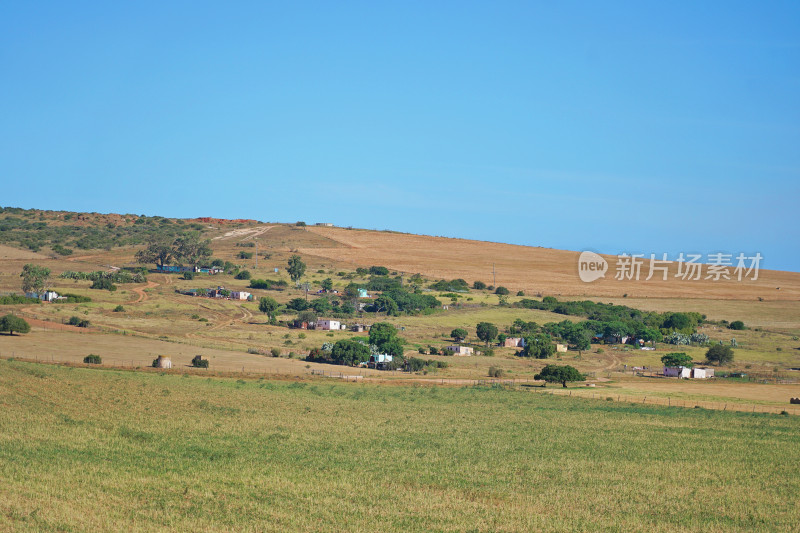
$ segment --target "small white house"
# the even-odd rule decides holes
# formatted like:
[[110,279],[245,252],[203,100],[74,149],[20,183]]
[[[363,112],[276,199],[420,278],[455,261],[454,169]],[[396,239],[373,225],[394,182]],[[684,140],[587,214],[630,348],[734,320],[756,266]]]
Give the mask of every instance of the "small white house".
[[519,347],[524,347],[525,345],[524,339],[520,337],[509,337],[504,340],[503,345],[505,347],[510,347],[514,348]]
[[691,369],[691,377],[695,379],[706,379],[714,377],[714,368],[702,368],[696,367]]
[[251,297],[251,293],[244,291],[231,291],[230,295],[231,299],[238,300],[247,300]]
[[42,293],[30,292],[26,293],[25,297],[31,298],[35,298],[39,299],[43,301],[50,302],[54,301],[60,297],[55,291],[49,291],[49,290]]
[[688,378],[692,377],[692,369],[682,366],[676,367],[664,367],[664,376],[669,377]]
[[315,325],[315,329],[320,330],[341,330],[341,324],[339,321],[331,320],[318,320]]
[[472,347],[456,345],[451,345],[444,348],[445,351],[451,352],[452,355],[457,356],[470,356],[474,355],[474,350]]

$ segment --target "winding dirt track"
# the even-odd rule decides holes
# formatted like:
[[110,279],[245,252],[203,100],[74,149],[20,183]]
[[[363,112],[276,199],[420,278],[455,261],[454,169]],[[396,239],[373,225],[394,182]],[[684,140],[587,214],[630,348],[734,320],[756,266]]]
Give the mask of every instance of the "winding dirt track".
[[146,285],[142,287],[133,288],[132,291],[138,295],[138,298],[131,303],[138,303],[143,302],[149,299],[149,297],[145,291],[145,289],[152,288],[159,286],[160,284],[150,281],[148,281]]

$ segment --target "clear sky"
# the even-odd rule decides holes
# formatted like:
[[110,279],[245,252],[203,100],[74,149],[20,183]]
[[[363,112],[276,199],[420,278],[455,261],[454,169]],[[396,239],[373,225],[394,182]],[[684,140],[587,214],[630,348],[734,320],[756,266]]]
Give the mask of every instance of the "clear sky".
[[77,2],[5,2],[0,9],[0,205],[185,217],[205,216],[291,222],[299,220],[608,253],[762,253],[762,268],[800,270],[800,2],[284,2]]

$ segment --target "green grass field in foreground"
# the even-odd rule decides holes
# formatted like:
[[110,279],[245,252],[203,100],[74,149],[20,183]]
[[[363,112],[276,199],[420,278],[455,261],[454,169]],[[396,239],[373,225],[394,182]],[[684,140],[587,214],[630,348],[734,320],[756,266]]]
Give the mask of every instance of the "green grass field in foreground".
[[379,386],[324,382],[269,382],[60,367],[0,360],[0,529],[42,531],[152,530],[209,531],[530,531],[535,530],[612,531],[790,531],[800,524],[797,496],[800,492],[800,421],[795,417],[645,406],[547,396],[524,390]]

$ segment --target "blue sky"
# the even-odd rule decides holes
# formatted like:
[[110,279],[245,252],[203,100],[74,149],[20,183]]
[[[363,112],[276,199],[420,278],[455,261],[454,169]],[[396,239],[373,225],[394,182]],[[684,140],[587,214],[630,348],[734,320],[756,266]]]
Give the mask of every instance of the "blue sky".
[[143,2],[7,3],[0,7],[0,205],[185,217],[205,216],[290,222],[299,220],[607,253],[762,253],[762,268],[800,270],[800,2],[566,2],[537,4],[533,2],[286,2]]

